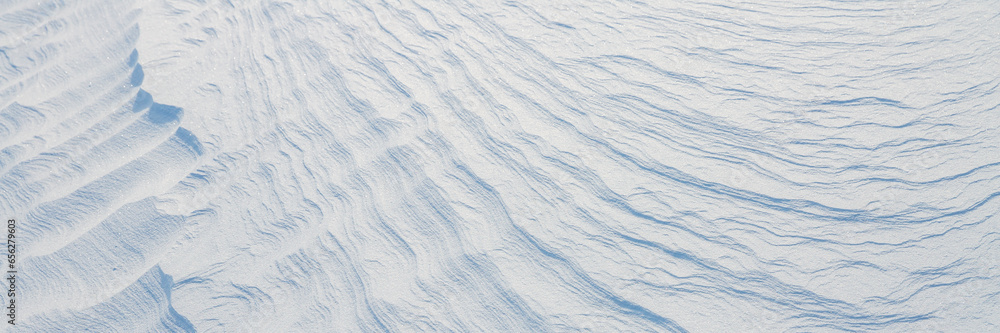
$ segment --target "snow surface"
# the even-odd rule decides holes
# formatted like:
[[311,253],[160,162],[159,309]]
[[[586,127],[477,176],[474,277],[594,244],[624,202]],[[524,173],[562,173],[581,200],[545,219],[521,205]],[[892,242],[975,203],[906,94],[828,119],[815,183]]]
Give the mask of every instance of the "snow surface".
[[18,220],[17,325],[2,325],[9,332],[149,331],[264,332],[390,331],[530,332],[737,331],[1000,331],[1000,1],[586,1],[351,0],[335,1],[119,0],[0,0],[0,218]]

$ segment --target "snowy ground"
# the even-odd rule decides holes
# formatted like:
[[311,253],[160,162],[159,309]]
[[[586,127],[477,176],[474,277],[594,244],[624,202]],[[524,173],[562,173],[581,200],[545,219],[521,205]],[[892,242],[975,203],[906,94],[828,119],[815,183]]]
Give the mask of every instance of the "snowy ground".
[[475,332],[791,331],[1000,332],[1000,1],[587,1],[349,0],[338,1],[116,0],[0,0],[0,218],[17,220],[16,325],[1,325],[10,332],[149,331],[261,332],[444,331]]

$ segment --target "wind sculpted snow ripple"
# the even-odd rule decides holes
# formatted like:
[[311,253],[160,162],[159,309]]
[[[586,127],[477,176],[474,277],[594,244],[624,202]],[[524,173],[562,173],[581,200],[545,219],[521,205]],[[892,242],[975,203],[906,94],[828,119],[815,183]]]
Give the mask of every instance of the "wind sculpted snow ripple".
[[9,245],[16,245],[16,260],[8,260],[11,268],[19,271],[3,304],[13,304],[5,328],[26,332],[84,331],[194,331],[190,323],[171,308],[169,277],[157,266],[179,237],[185,216],[163,214],[154,206],[155,195],[167,190],[191,172],[202,151],[196,136],[179,125],[183,109],[153,102],[151,94],[140,89],[144,76],[136,48],[139,12],[127,1],[66,1],[46,3],[5,3],[0,9],[0,74],[0,146],[0,210],[6,219],[20,219]]
[[262,331],[988,331],[1000,329],[1000,244],[997,231],[1000,207],[1000,4],[995,1],[778,2],[473,1],[146,1],[1,3],[0,153],[2,213],[24,220],[24,323],[37,330]]

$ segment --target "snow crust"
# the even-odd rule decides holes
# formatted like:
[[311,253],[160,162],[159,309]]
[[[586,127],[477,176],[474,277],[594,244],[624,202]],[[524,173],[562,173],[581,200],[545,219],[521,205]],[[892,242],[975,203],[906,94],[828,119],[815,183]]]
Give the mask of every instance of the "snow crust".
[[801,331],[999,331],[1000,323],[1000,1],[978,1],[540,1],[399,0],[395,1],[0,0],[0,219],[18,219],[18,323],[7,331],[227,332],[456,331],[466,332]]

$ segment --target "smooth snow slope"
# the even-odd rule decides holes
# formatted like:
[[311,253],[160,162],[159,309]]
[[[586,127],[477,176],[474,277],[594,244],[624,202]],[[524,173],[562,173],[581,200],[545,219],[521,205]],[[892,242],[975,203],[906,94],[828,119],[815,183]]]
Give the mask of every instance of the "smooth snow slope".
[[0,0],[0,218],[19,220],[18,324],[8,331],[197,331],[220,332],[435,331],[536,332],[559,331],[1000,331],[1000,2],[994,1],[706,1],[322,1]]

